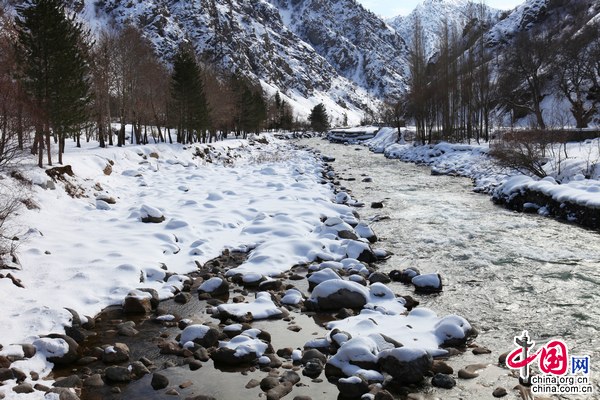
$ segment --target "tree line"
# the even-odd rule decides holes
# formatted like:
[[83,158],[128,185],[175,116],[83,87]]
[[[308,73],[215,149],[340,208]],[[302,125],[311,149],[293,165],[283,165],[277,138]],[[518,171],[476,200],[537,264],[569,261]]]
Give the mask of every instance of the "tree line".
[[[597,114],[600,101],[600,29],[597,25],[580,23],[588,20],[585,2],[563,2],[569,17],[562,21],[549,21],[546,26],[554,29],[537,28],[519,32],[505,48],[487,49],[484,35],[491,26],[482,4],[471,7],[469,22],[462,30],[443,18],[437,52],[431,57],[426,52],[424,30],[420,20],[415,18],[409,56],[410,84],[406,96],[387,102],[381,113],[385,122],[397,127],[407,118],[414,120],[417,140],[422,143],[440,140],[463,142],[489,140],[495,116],[513,122],[529,116],[530,129],[565,128],[569,119],[574,120],[577,128],[587,128]],[[563,112],[568,108],[570,116]]]
[[[86,140],[96,139],[101,147],[131,143],[144,144],[150,141],[177,143],[208,142],[224,138],[232,134],[243,137],[267,129],[306,129],[307,122],[295,119],[290,105],[277,93],[269,99],[260,85],[241,75],[218,71],[203,63],[191,44],[184,40],[172,59],[165,60],[158,56],[151,42],[134,26],[107,27],[93,37],[74,13],[70,12],[61,0],[29,0],[17,6],[15,19],[6,13],[6,6],[0,5],[0,165],[13,159],[18,152],[29,147],[38,158],[38,166],[53,165],[52,143],[58,148],[58,163],[62,163],[66,139],[73,139],[80,147],[82,134]],[[133,126],[131,136],[127,136],[126,125]]]

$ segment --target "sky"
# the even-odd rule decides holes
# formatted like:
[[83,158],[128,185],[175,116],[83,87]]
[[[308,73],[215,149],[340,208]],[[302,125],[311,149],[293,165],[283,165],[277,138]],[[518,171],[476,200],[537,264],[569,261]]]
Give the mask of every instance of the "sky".
[[[363,6],[376,14],[386,18],[394,17],[400,15],[407,15],[423,0],[358,0]],[[503,10],[509,10],[524,2],[526,0],[486,0],[486,4],[491,7]]]

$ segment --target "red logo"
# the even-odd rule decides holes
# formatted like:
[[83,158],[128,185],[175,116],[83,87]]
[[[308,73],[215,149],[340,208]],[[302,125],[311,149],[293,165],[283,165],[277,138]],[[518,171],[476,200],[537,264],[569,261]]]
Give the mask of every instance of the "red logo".
[[521,377],[526,380],[529,376],[529,371],[528,367],[537,357],[539,369],[545,374],[563,375],[568,371],[568,350],[566,344],[561,340],[552,340],[532,354],[529,354],[529,350],[533,348],[536,343],[530,341],[526,330],[522,335],[515,337],[515,343],[518,347],[507,356],[506,363],[510,369],[521,369]]

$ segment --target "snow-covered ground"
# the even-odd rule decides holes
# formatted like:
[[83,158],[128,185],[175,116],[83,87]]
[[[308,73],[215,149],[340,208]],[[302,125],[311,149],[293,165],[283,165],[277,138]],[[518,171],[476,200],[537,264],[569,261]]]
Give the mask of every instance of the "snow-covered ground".
[[600,208],[600,139],[569,143],[565,145],[556,144],[549,147],[546,153],[546,162],[543,167],[548,177],[542,180],[538,178],[526,176],[517,171],[499,166],[489,154],[490,148],[488,143],[476,144],[459,144],[441,143],[433,145],[415,145],[411,143],[398,143],[397,129],[382,128],[374,138],[364,142],[375,153],[384,153],[386,157],[399,159],[406,162],[429,165],[432,169],[432,173],[465,176],[473,179],[476,191],[490,193],[499,196],[508,196],[524,189],[535,190],[550,196],[560,202],[568,202],[587,207]]
[[[30,164],[22,174],[33,182],[30,199],[39,209],[21,209],[12,229],[19,239],[18,253],[21,269],[10,271],[25,287],[18,287],[9,279],[0,279],[2,306],[0,314],[0,355],[22,354],[20,343],[32,343],[41,335],[63,332],[73,316],[64,308],[75,309],[81,316],[93,316],[109,305],[120,304],[132,288],[155,288],[162,298],[170,297],[184,279],[178,275],[196,270],[198,266],[219,255],[223,249],[254,250],[246,263],[239,267],[240,272],[257,272],[263,275],[275,275],[299,263],[312,261],[318,256],[329,259],[343,259],[351,241],[341,242],[324,230],[316,232],[323,217],[354,218],[350,207],[334,203],[331,186],[322,184],[322,165],[314,156],[273,139],[271,144],[234,140],[208,145],[183,146],[162,144],[101,149],[95,144],[85,144],[81,150],[70,146],[65,155],[66,164],[71,165],[75,177],[64,177],[68,183],[51,181],[44,171]],[[148,216],[166,219],[160,223],[143,223],[142,218]],[[65,191],[66,185],[79,196],[72,197]],[[46,367],[30,366],[30,369],[48,371]]]

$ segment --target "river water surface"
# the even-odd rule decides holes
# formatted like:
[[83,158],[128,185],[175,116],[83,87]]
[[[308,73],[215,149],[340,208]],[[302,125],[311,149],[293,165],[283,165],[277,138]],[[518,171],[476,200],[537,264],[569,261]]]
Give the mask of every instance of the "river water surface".
[[[440,272],[444,283],[444,292],[437,296],[418,296],[422,306],[430,307],[440,315],[454,313],[465,317],[480,331],[477,343],[500,353],[513,349],[513,337],[526,329],[538,344],[544,344],[552,338],[563,339],[569,347],[570,355],[591,355],[595,398],[599,398],[600,364],[600,237],[599,233],[544,217],[513,212],[493,204],[488,196],[473,193],[471,179],[430,175],[430,168],[388,159],[382,155],[370,153],[365,147],[332,144],[316,138],[299,142],[337,159],[332,164],[340,177],[340,184],[351,190],[354,197],[367,205],[359,211],[362,220],[376,220],[371,225],[380,239],[379,245],[395,254],[378,268],[385,271],[415,266],[423,273]],[[371,209],[370,202],[384,200],[384,209]],[[372,177],[372,182],[361,182],[365,176]],[[396,291],[411,289],[395,286]],[[381,216],[390,217],[377,221]]]

